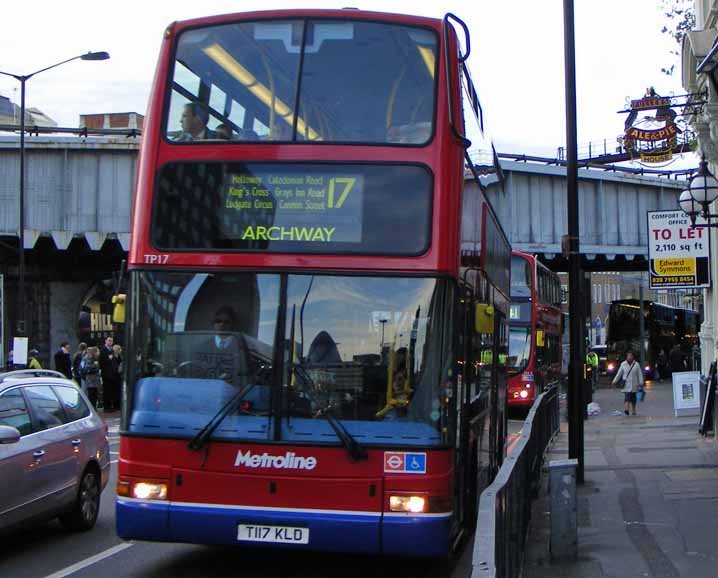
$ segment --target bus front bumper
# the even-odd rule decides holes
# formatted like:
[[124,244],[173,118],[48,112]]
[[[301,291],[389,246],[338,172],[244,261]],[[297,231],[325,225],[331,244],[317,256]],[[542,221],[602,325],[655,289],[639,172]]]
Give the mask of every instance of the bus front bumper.
[[[451,513],[419,515],[337,511],[265,508],[210,504],[195,504],[116,498],[116,523],[118,536],[123,539],[204,544],[239,545],[251,547],[274,547],[326,551],[431,557],[443,556],[448,552],[451,521]],[[239,541],[238,536],[239,525],[308,529],[308,543],[293,543],[289,541]]]

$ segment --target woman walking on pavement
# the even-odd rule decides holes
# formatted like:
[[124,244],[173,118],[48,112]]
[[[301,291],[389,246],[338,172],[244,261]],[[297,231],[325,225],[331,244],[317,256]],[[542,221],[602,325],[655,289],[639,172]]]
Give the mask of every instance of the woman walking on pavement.
[[99,362],[99,352],[97,347],[88,347],[85,355],[82,361],[81,368],[81,374],[86,390],[89,399],[93,406],[97,409],[102,398],[101,385],[102,387]]
[[73,377],[76,382],[87,395],[87,390],[81,372],[82,363],[87,351],[88,347],[85,342],[80,342],[72,360],[72,371]]
[[626,354],[626,360],[622,362],[617,373],[612,381],[612,384],[621,383],[623,386],[622,391],[624,394],[624,411],[625,415],[629,415],[629,410],[632,415],[636,415],[636,410],[637,392],[644,387],[643,373],[639,364],[635,361],[633,352],[629,350]]

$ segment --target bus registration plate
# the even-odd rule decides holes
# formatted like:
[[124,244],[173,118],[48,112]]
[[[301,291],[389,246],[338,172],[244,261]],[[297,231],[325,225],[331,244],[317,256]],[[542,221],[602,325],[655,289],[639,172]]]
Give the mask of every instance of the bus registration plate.
[[298,527],[274,526],[238,524],[238,541],[260,542],[273,543],[284,543],[309,544],[309,529]]

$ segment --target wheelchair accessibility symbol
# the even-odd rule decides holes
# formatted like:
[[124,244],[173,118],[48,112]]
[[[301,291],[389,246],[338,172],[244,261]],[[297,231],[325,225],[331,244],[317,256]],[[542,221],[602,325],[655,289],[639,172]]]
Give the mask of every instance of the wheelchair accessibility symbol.
[[405,468],[408,473],[426,473],[426,453],[407,453],[406,455]]

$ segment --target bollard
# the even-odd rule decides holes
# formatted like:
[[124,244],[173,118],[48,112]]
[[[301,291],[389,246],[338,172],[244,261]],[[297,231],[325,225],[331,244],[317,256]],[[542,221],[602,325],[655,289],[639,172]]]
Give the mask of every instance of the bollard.
[[577,509],[576,486],[576,470],[578,463],[577,459],[549,461],[549,486],[551,502],[551,509],[550,516],[551,520],[550,553],[552,559],[569,558],[577,557],[578,540],[577,535]]

